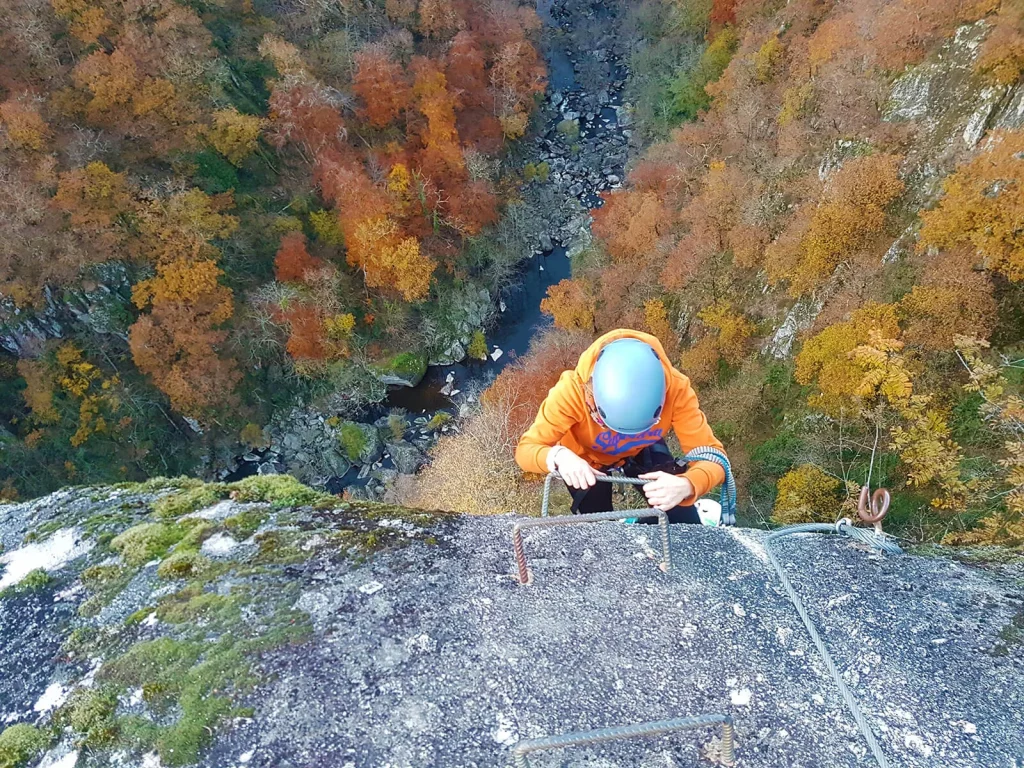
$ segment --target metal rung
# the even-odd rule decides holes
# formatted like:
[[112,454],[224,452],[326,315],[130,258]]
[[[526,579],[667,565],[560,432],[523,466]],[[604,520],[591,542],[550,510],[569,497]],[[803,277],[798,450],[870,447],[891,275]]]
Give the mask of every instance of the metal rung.
[[722,724],[722,739],[720,757],[721,763],[727,766],[735,766],[733,718],[729,715],[709,714],[683,718],[622,726],[609,727],[582,732],[570,733],[534,739],[521,740],[513,748],[513,758],[517,768],[529,768],[528,753],[569,747],[590,745],[609,741],[646,736],[656,736],[684,730],[688,730]]
[[512,533],[514,553],[517,567],[519,584],[526,585],[532,583],[532,577],[528,568],[522,534],[522,530],[526,528],[556,527],[596,522],[657,517],[661,534],[663,554],[663,560],[660,567],[667,574],[671,569],[670,533],[667,513],[654,509],[616,511],[567,516],[523,519],[515,523]]

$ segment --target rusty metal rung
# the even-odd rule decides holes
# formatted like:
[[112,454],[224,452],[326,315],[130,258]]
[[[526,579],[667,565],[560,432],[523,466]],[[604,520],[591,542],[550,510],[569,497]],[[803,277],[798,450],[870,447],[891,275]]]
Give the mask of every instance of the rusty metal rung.
[[656,509],[649,509],[616,511],[567,516],[523,519],[515,523],[512,533],[514,555],[516,560],[518,581],[523,585],[531,584],[532,578],[527,564],[522,534],[522,529],[529,528],[556,527],[596,522],[657,517],[661,534],[663,560],[660,567],[666,573],[671,570],[671,545],[668,518],[667,513]]
[[720,759],[722,764],[728,766],[735,766],[733,718],[729,715],[717,714],[709,714],[691,717],[621,726],[614,726],[582,732],[569,733],[534,739],[522,740],[515,745],[512,750],[516,768],[529,768],[528,753],[568,747],[590,745],[609,741],[646,736],[656,736],[684,730],[688,730],[721,724],[722,730]]

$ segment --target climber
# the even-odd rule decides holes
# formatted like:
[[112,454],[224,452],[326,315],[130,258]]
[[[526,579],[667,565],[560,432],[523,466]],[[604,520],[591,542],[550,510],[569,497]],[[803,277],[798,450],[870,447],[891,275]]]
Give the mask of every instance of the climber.
[[688,378],[673,367],[660,342],[652,335],[620,328],[597,339],[581,356],[575,370],[564,371],[543,402],[532,427],[519,439],[515,460],[525,472],[539,473],[558,472],[573,494],[573,512],[584,514],[612,510],[612,485],[595,480],[612,468],[621,469],[625,475],[649,481],[642,487],[650,506],[668,513],[670,523],[701,523],[694,502],[725,479],[723,468],[716,463],[701,461],[678,465],[664,442],[668,429],[673,428],[684,452],[703,445],[722,449],[699,405]]

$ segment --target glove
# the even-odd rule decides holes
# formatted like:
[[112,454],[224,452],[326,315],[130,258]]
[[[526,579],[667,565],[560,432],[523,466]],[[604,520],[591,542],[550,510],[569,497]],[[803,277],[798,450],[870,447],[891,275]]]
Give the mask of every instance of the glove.
[[572,488],[580,490],[585,490],[594,486],[597,481],[597,476],[605,474],[594,469],[583,459],[565,447],[559,447],[553,461],[555,469],[567,484]]

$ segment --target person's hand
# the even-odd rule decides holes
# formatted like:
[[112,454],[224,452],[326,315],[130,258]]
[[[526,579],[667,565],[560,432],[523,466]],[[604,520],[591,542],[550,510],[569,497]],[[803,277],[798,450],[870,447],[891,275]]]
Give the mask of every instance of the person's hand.
[[674,475],[662,471],[639,475],[639,479],[650,481],[643,486],[643,490],[651,507],[666,512],[679,505],[682,501],[691,497],[694,493],[694,488],[692,484],[686,477]]
[[562,447],[556,455],[554,461],[555,469],[566,483],[572,488],[580,490],[585,490],[594,486],[597,481],[597,476],[603,474],[594,469],[583,459],[567,448]]

